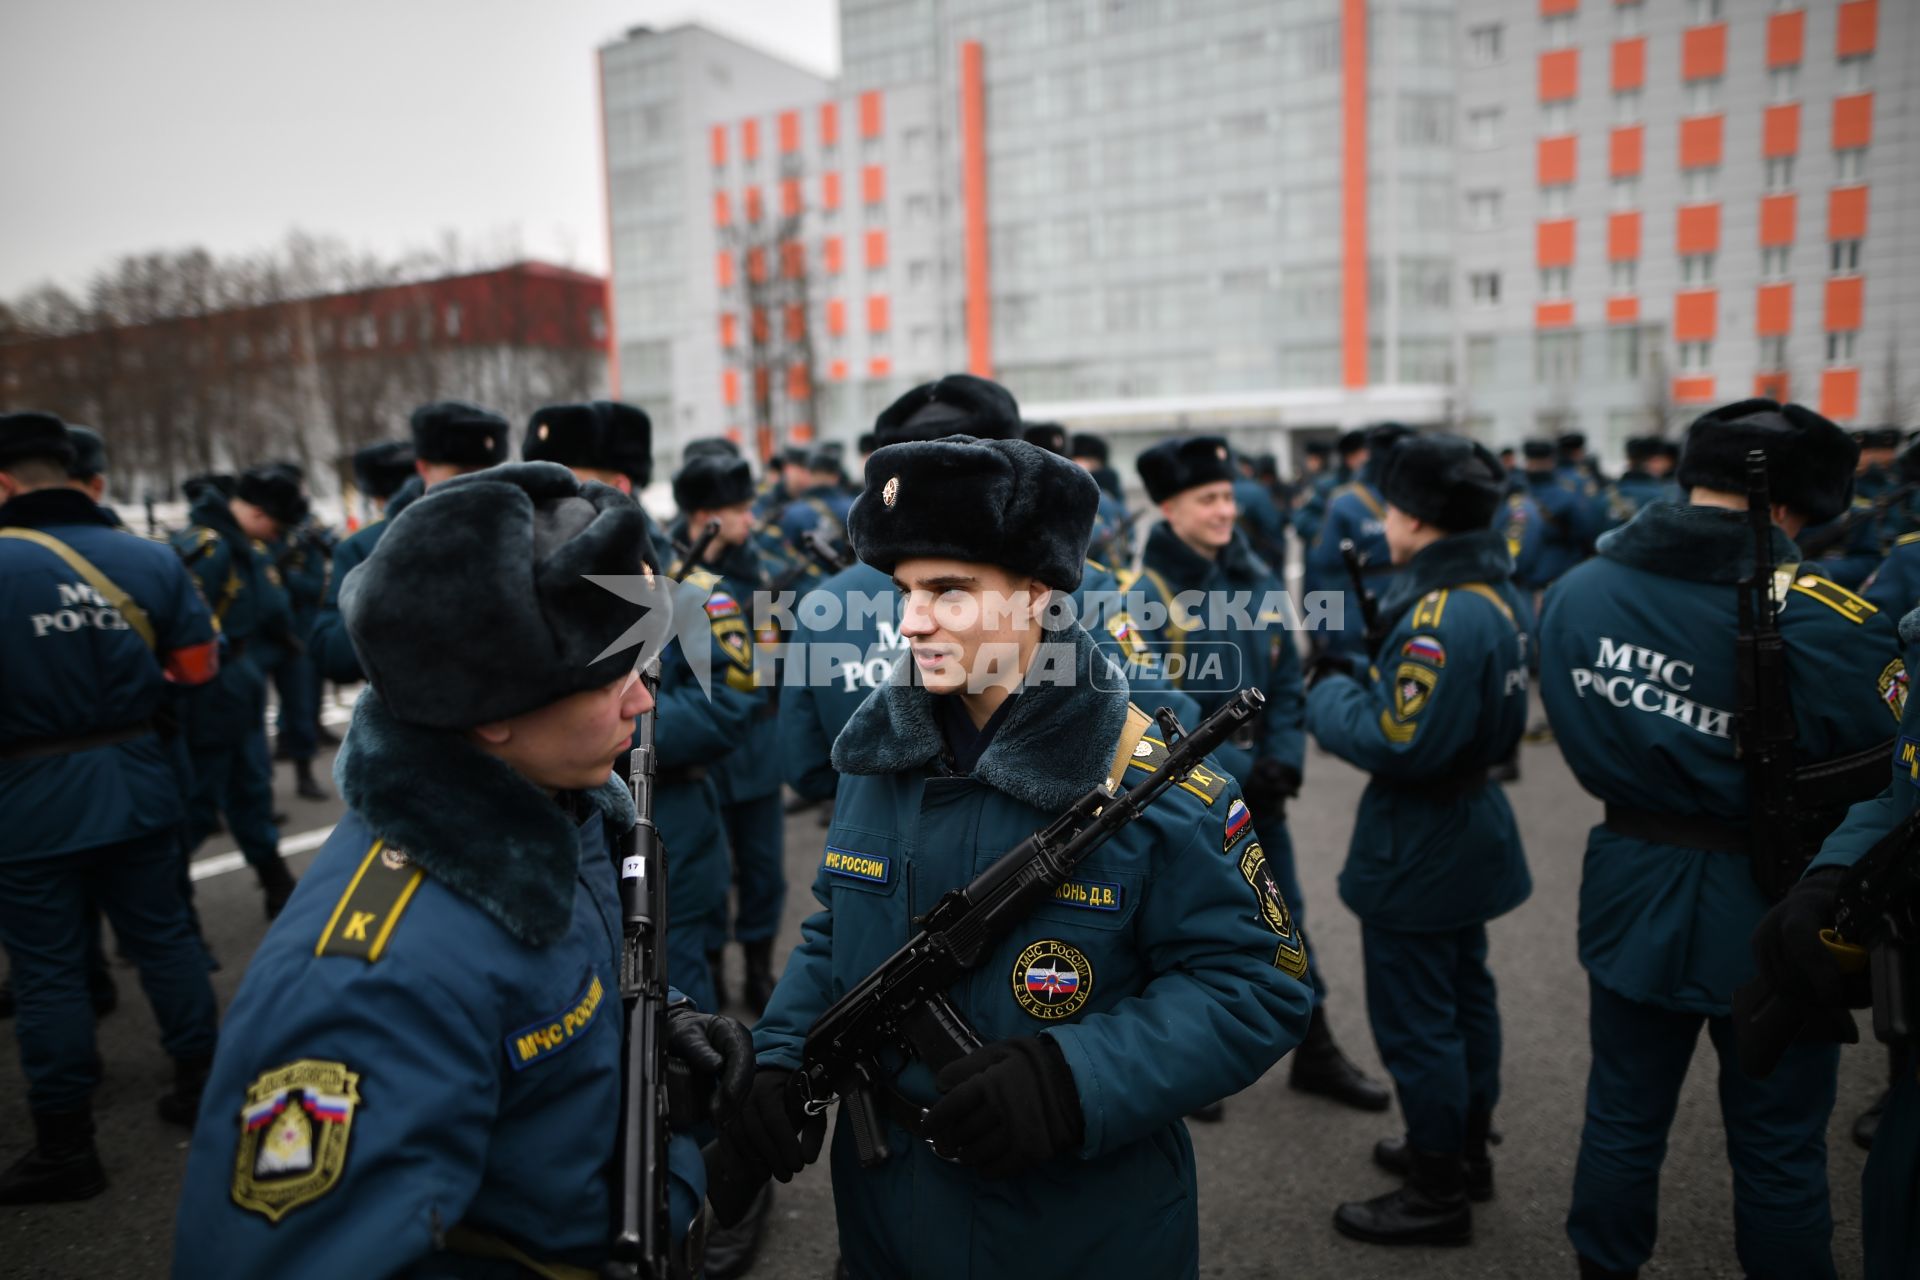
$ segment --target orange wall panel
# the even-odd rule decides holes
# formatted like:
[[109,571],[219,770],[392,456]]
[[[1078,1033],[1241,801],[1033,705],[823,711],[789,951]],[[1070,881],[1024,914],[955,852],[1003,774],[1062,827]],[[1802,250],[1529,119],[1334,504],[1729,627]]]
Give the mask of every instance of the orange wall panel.
[[1767,30],[1767,63],[1769,67],[1796,65],[1802,61],[1804,54],[1805,9],[1770,15]]
[[1570,302],[1537,303],[1535,318],[1536,328],[1543,329],[1565,328],[1572,325],[1574,318],[1574,304]]
[[725,192],[714,192],[714,217],[715,225],[723,227],[729,225],[731,220],[729,199]]
[[864,255],[866,267],[879,268],[887,265],[888,251],[887,233],[882,229],[875,229],[865,232]]
[[1636,89],[1644,86],[1647,43],[1647,38],[1643,36],[1615,41],[1612,46],[1611,69],[1611,88],[1615,91]]
[[805,248],[799,241],[788,240],[783,242],[780,247],[781,269],[784,276],[791,279],[801,278],[805,273]]
[[1574,259],[1574,220],[1569,218],[1538,222],[1536,230],[1536,258],[1538,266],[1547,267],[1569,265]]
[[1680,126],[1680,165],[1682,169],[1717,166],[1723,161],[1724,115],[1715,114],[1710,116],[1682,119]]
[[755,283],[765,282],[767,276],[766,253],[764,246],[755,246],[748,249],[746,257],[746,266],[748,279]]
[[1678,210],[1676,220],[1676,254],[1715,253],[1720,246],[1721,205],[1714,203],[1684,206]]
[[1877,6],[1876,0],[1851,0],[1840,5],[1836,27],[1836,57],[1843,57],[1872,51],[1876,46]]
[[1830,279],[1826,283],[1824,329],[1829,332],[1842,332],[1857,331],[1861,326],[1864,289],[1864,278],[1853,276]]
[[827,172],[822,175],[822,208],[826,210],[834,210],[839,208],[841,200],[841,176],[835,172]]
[[960,48],[961,69],[960,108],[965,315],[968,350],[968,372],[981,377],[993,377],[989,240],[987,216],[987,151],[985,135],[986,111],[982,42],[965,41]]
[[882,95],[880,91],[869,91],[861,95],[859,101],[860,125],[862,138],[875,138],[880,136],[883,130]]
[[1675,295],[1673,317],[1673,336],[1678,341],[1711,340],[1717,333],[1717,289],[1700,289],[1680,292]]
[[1863,186],[1833,189],[1829,192],[1828,219],[1828,240],[1858,239],[1866,235],[1868,215],[1868,188]]
[[730,348],[736,344],[738,335],[737,316],[733,313],[727,312],[720,315],[721,338],[722,346]]
[[842,271],[844,263],[843,252],[843,241],[839,235],[827,236],[823,242],[823,261],[825,269],[829,274],[837,275]]
[[1578,0],[1541,0],[1540,12],[1543,17],[1577,12],[1578,6]]
[[1606,321],[1610,324],[1635,323],[1639,317],[1639,301],[1636,296],[1608,298],[1606,305]]
[[1819,408],[1821,414],[1837,422],[1845,422],[1858,416],[1859,384],[1859,370],[1852,368],[1822,370]]
[[844,299],[834,298],[827,301],[826,310],[826,321],[829,334],[835,336],[843,335],[846,330],[846,312]]
[[890,376],[892,367],[890,357],[876,356],[869,359],[869,377],[877,379]]
[[848,362],[843,359],[836,359],[829,364],[829,377],[835,381],[844,381],[848,375]]
[[1577,166],[1576,139],[1570,136],[1541,139],[1537,145],[1537,163],[1538,181],[1540,185],[1553,185],[1573,182],[1576,178]]
[[1800,130],[1801,108],[1799,102],[1766,107],[1763,116],[1763,157],[1791,156],[1797,153]]
[[805,308],[797,303],[788,303],[784,309],[784,336],[788,342],[798,342],[806,332]]
[[869,165],[862,168],[862,198],[864,203],[871,205],[883,203],[885,198],[885,176],[884,167],[880,165]]
[[801,214],[803,201],[800,179],[796,178],[783,178],[781,184],[781,200],[782,216],[791,217]]
[[1722,22],[1707,26],[1688,29],[1683,34],[1682,59],[1682,76],[1684,80],[1721,77],[1725,73],[1727,25]]
[[1795,239],[1796,225],[1797,195],[1790,193],[1763,197],[1760,208],[1760,245],[1767,247],[1791,244]]
[[727,369],[722,371],[722,386],[723,400],[726,405],[731,406],[738,404],[740,391],[738,370]]
[[1761,336],[1776,336],[1788,334],[1791,330],[1793,287],[1789,282],[1759,286],[1756,295],[1756,333]]
[[734,282],[734,264],[732,254],[722,251],[716,257],[716,276],[718,284],[721,288],[731,287]]
[[763,207],[761,193],[758,187],[751,186],[745,189],[744,198],[745,217],[751,222],[759,222],[763,215]]
[[1610,214],[1608,221],[1608,261],[1634,260],[1640,257],[1641,214],[1637,212]]
[[728,152],[727,129],[725,125],[713,125],[710,131],[710,143],[711,163],[716,167],[726,165]]
[[1575,98],[1578,94],[1579,51],[1575,49],[1561,49],[1540,53],[1538,63],[1538,96],[1540,101],[1549,102]]
[[1833,106],[1832,146],[1836,150],[1858,148],[1870,145],[1872,134],[1873,93],[1869,92],[1835,98]]
[[1609,176],[1629,176],[1642,172],[1645,128],[1644,124],[1612,128],[1609,137]]
[[1349,388],[1366,387],[1369,377],[1368,157],[1369,75],[1369,8],[1367,0],[1341,0],[1342,64],[1341,98],[1342,214],[1341,315],[1342,385]]
[[890,314],[889,301],[887,295],[872,295],[867,301],[868,330],[872,333],[886,332],[889,326]]
[[838,104],[830,101],[821,105],[819,112],[820,139],[822,146],[835,146],[838,141]]
[[1710,375],[1676,377],[1673,381],[1672,388],[1674,402],[1682,404],[1695,404],[1711,402],[1715,399],[1715,379]]
[[805,365],[797,363],[789,366],[787,373],[787,397],[794,400],[804,400],[808,398],[809,382]]
[[790,154],[800,150],[800,119],[798,111],[787,111],[780,114],[778,118],[779,147],[782,154]]
[[744,158],[750,160],[756,159],[759,154],[759,138],[758,121],[754,119],[749,119],[742,122],[741,126],[742,136],[742,150]]

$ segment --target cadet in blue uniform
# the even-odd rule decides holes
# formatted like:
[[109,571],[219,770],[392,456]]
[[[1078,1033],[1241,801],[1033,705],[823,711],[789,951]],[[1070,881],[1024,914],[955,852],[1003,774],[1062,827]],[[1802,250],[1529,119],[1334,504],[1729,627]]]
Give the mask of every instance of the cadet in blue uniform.
[[1465,1243],[1472,1237],[1468,1198],[1486,1199],[1492,1191],[1487,1144],[1500,1083],[1501,1023],[1488,958],[1487,922],[1523,903],[1532,887],[1512,810],[1489,771],[1518,745],[1526,720],[1525,608],[1509,580],[1510,562],[1502,534],[1488,527],[1500,508],[1506,479],[1495,457],[1480,444],[1438,435],[1399,442],[1382,479],[1386,533],[1399,576],[1381,604],[1382,641],[1368,673],[1335,667],[1308,695],[1308,725],[1323,747],[1370,773],[1340,880],[1341,896],[1361,919],[1370,1024],[1383,1060],[1394,1079],[1407,1125],[1406,1139],[1381,1142],[1375,1160],[1406,1178],[1405,1186],[1371,1200],[1340,1205],[1334,1223],[1343,1234],[1373,1243]]
[[1542,699],[1565,757],[1584,787],[1607,803],[1606,821],[1589,833],[1580,897],[1579,954],[1589,976],[1592,1064],[1568,1232],[1587,1276],[1632,1275],[1654,1252],[1660,1163],[1679,1092],[1703,1024],[1721,1060],[1720,1096],[1734,1178],[1736,1247],[1749,1276],[1832,1277],[1825,1135],[1834,1098],[1836,1053],[1832,1045],[1796,1044],[1769,1081],[1749,1081],[1733,1064],[1729,1014],[1732,991],[1753,972],[1747,939],[1769,906],[1748,861],[1748,777],[1735,755],[1737,582],[1754,563],[1745,498],[1747,453],[1765,451],[1774,506],[1778,609],[1800,765],[1830,761],[1889,741],[1907,679],[1890,619],[1852,593],[1810,572],[1792,579],[1793,534],[1846,509],[1856,447],[1839,428],[1800,406],[1757,400],[1727,405],[1699,418],[1689,430],[1677,476],[1687,503],[1654,502],[1599,542],[1598,556],[1568,574],[1549,594],[1540,625]]
[[838,538],[845,525],[851,500],[842,486],[843,474],[838,457],[823,450],[816,450],[809,458],[807,465],[807,484],[778,516],[778,523],[781,534],[791,553],[804,556],[800,541],[803,534],[815,530],[830,538]]
[[[1893,492],[1910,476],[1901,476],[1896,469],[1897,454],[1905,435],[1899,427],[1877,427],[1851,432],[1860,449],[1851,508],[1833,523],[1808,528],[1805,537],[1810,559],[1817,560],[1822,575],[1851,589],[1860,589],[1881,563],[1894,539],[1907,530],[1901,496]],[[1852,521],[1842,530],[1840,520]]]
[[1679,495],[1671,472],[1678,460],[1678,447],[1660,438],[1648,436],[1631,438],[1624,444],[1629,467],[1605,489],[1607,528],[1616,527],[1627,522],[1643,507],[1652,501],[1672,501]]
[[203,490],[190,507],[189,526],[173,535],[172,544],[193,575],[221,633],[223,655],[216,679],[182,699],[183,717],[193,770],[185,855],[191,855],[219,826],[222,815],[262,888],[269,920],[284,906],[294,882],[278,851],[279,834],[273,818],[272,769],[265,737],[266,678],[252,650],[257,646],[285,647],[290,637],[291,613],[285,592],[259,543],[270,543],[305,517],[308,507],[291,477],[276,468],[258,467],[241,474],[231,499],[217,489]]
[[[1812,1010],[1863,1007],[1860,974],[1841,971],[1833,951],[1821,942],[1821,931],[1833,927],[1836,894],[1844,871],[1913,816],[1920,785],[1909,754],[1920,738],[1920,703],[1908,697],[1904,681],[1898,688],[1901,723],[1897,750],[1890,753],[1891,779],[1881,795],[1856,805],[1828,839],[1799,883],[1762,920],[1751,940],[1757,967],[1780,998]],[[1862,1182],[1862,1229],[1866,1280],[1909,1280],[1920,1272],[1920,1069],[1913,1044],[1894,1048],[1892,1089],[1882,1105]],[[1920,658],[1920,609],[1903,616],[1898,630],[1909,671]]]
[[[988,1044],[937,1074],[915,1061],[889,1083],[891,1160],[877,1170],[858,1167],[848,1125],[839,1125],[831,1160],[841,1249],[850,1276],[1196,1276],[1198,1237],[1193,1156],[1180,1116],[1253,1082],[1304,1033],[1309,1007],[1304,951],[1230,778],[1211,760],[1195,786],[1176,789],[1092,856],[1067,891],[1018,926],[950,996]],[[871,456],[850,532],[861,555],[902,587],[901,631],[912,648],[915,680],[883,686],[862,705],[834,745],[842,781],[815,895],[820,902],[755,1034],[760,1066],[749,1102],[723,1139],[726,1149],[784,1180],[810,1158],[786,1116],[785,1087],[808,1028],[828,1004],[908,939],[916,915],[1109,776],[1138,778],[1162,753],[1124,692],[1092,681],[1098,651],[1084,629],[1044,630],[1046,593],[1077,585],[1097,500],[1094,482],[1070,462],[1023,442],[955,438],[883,447]]]
[[1594,533],[1595,512],[1587,494],[1583,493],[1569,470],[1559,467],[1554,442],[1542,439],[1528,439],[1521,444],[1527,494],[1539,519],[1538,552],[1532,559],[1529,572],[1516,583],[1524,590],[1542,591],[1585,558]]
[[[336,761],[335,778],[349,807],[289,907],[261,945],[233,1003],[191,1149],[177,1222],[175,1274],[498,1275],[512,1262],[594,1268],[607,1257],[624,1059],[618,977],[622,924],[612,847],[635,817],[626,786],[609,776],[649,701],[627,634],[641,613],[622,596],[582,582],[582,573],[631,578],[654,560],[641,511],[626,496],[537,462],[449,480],[399,516],[340,591],[341,615],[370,680]],[[720,1074],[730,1099],[746,1086],[750,1044],[739,1026],[680,1006],[670,1017],[669,1043],[697,1071]],[[683,1239],[705,1191],[697,1149],[677,1135],[670,1154],[673,1233]]]
[[[1176,602],[1163,627],[1143,630],[1155,651],[1165,656],[1178,688],[1197,702],[1201,714],[1211,713],[1242,687],[1262,689],[1267,705],[1250,730],[1219,750],[1221,763],[1240,783],[1270,871],[1304,932],[1304,909],[1286,817],[1286,802],[1300,790],[1305,743],[1303,689],[1295,640],[1278,605],[1284,588],[1278,576],[1251,548],[1237,525],[1232,483],[1235,473],[1224,439],[1196,435],[1168,440],[1140,454],[1136,466],[1163,519],[1149,531],[1143,563],[1145,577],[1165,601]],[[1391,1104],[1387,1089],[1369,1078],[1341,1052],[1324,1012],[1326,987],[1316,964],[1311,975],[1317,999],[1308,1034],[1291,1061],[1290,1086],[1366,1110],[1383,1110]],[[1238,595],[1245,616],[1236,616],[1226,607]],[[1377,455],[1385,462],[1391,447],[1382,447]]]
[[[673,493],[690,541],[715,520],[720,526],[699,564],[682,576],[691,585],[708,593],[703,605],[715,635],[732,659],[724,676],[731,688],[752,702],[751,718],[742,740],[711,769],[732,856],[737,895],[732,934],[744,951],[744,1002],[757,1016],[774,989],[771,952],[785,903],[784,830],[778,738],[778,689],[756,683],[754,655],[780,643],[778,628],[756,629],[755,598],[771,586],[753,545],[753,479],[744,459],[703,456],[690,459],[673,478]],[[707,939],[708,964],[718,988],[727,933],[723,908],[717,934]]]
[[1364,561],[1367,586],[1377,598],[1390,591],[1394,573],[1383,532],[1384,506],[1379,493],[1379,480],[1395,443],[1412,432],[1399,423],[1384,423],[1369,429],[1365,435],[1364,459],[1354,477],[1331,492],[1317,538],[1307,551],[1306,560],[1312,580],[1308,590],[1340,592],[1343,602],[1343,624],[1339,630],[1317,631],[1310,637],[1317,648],[1358,657],[1365,653],[1365,630],[1360,604],[1352,589],[1350,575],[1342,559],[1341,542],[1351,540]]
[[190,1124],[216,1035],[216,1004],[182,890],[181,831],[186,817],[172,748],[159,729],[170,685],[201,686],[214,677],[219,661],[212,619],[185,570],[168,549],[115,528],[66,471],[74,453],[61,420],[43,413],[0,414],[0,833],[0,943],[8,953],[17,1008],[16,1033],[35,1133],[33,1147],[0,1175],[0,1204],[71,1200],[97,1195],[107,1183],[94,1143],[90,1098],[101,1074],[88,995],[89,949],[98,949],[95,911],[103,909],[127,955],[135,962],[177,1074],[175,1089],[159,1101],[163,1119]]
[[[1883,558],[1860,588],[1860,593],[1881,609],[1897,617],[1902,617],[1920,603],[1920,530],[1897,533]],[[1920,440],[1901,449],[1893,464],[1895,488],[1920,484]],[[1888,521],[1897,519],[1890,512]]]
[[[298,797],[319,802],[329,798],[313,776],[312,763],[318,749],[320,680],[312,649],[312,630],[325,589],[331,551],[326,534],[309,511],[300,521],[284,530],[281,537],[265,545],[265,554],[278,575],[287,594],[291,618],[290,639],[269,656],[264,645],[260,663],[270,674],[278,696],[278,728],[273,757],[293,763]],[[288,473],[297,486],[303,484],[303,472],[296,464],[286,462],[271,464]]]
[[[752,697],[729,686],[751,671],[748,661],[721,643],[722,619],[707,611],[707,589],[685,583],[676,598],[676,623],[680,638],[662,653],[659,698],[655,821],[669,859],[669,908],[676,927],[668,933],[669,969],[675,983],[701,1010],[718,1011],[720,1003],[706,956],[713,939],[724,936],[731,871],[719,798],[710,770],[744,739],[755,707]],[[571,469],[578,479],[602,482],[631,495],[646,486],[652,470],[651,421],[642,409],[616,401],[545,406],[531,414],[522,450],[524,458],[556,462]],[[649,534],[662,549],[668,544],[648,520]],[[696,672],[692,654],[702,663]]]
[[1272,491],[1255,475],[1255,460],[1235,452],[1233,459],[1236,474],[1232,484],[1240,529],[1245,533],[1254,552],[1269,564],[1277,576],[1284,578],[1286,559],[1286,532],[1288,520],[1283,508],[1274,502]]
[[490,410],[461,401],[443,401],[420,406],[410,415],[410,432],[419,487],[405,485],[388,499],[383,519],[362,528],[335,547],[327,587],[313,626],[313,647],[322,675],[345,684],[364,678],[338,610],[338,594],[345,577],[371,554],[389,522],[426,489],[444,480],[501,463],[509,457],[510,429],[504,418]]
[[1113,564],[1131,559],[1129,516],[1119,473],[1110,464],[1110,447],[1102,436],[1092,433],[1073,433],[1068,440],[1067,455],[1091,475],[1100,489],[1100,497],[1089,556]]

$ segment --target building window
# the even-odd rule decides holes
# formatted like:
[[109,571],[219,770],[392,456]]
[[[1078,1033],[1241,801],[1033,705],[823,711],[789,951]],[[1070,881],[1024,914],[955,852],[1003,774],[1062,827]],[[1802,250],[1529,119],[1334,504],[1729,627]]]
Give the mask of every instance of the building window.
[[1612,261],[1609,266],[1609,291],[1621,295],[1633,294],[1637,287],[1637,261],[1630,259]]
[[1717,166],[1705,166],[1682,171],[1682,197],[1684,202],[1694,203],[1713,200],[1717,193],[1719,170]]
[[1545,267],[1539,271],[1539,281],[1540,295],[1544,298],[1558,299],[1568,297],[1571,292],[1571,270],[1568,266]]
[[1715,277],[1715,255],[1711,253],[1685,254],[1680,257],[1681,281],[1683,287],[1698,288],[1712,285]]
[[1469,295],[1474,305],[1481,306],[1492,306],[1499,304],[1501,293],[1499,272],[1478,272],[1468,275]]
[[1861,241],[1858,239],[1836,240],[1830,246],[1830,274],[1839,275],[1857,274],[1860,269],[1861,251]]
[[1610,207],[1615,210],[1630,210],[1638,207],[1640,202],[1640,180],[1638,175],[1615,176],[1610,182]]
[[1620,37],[1630,37],[1642,34],[1645,28],[1645,6],[1642,0],[1617,0],[1615,7],[1615,23],[1616,35]]
[[459,336],[461,325],[461,309],[459,303],[447,303],[444,312],[444,325],[447,336],[454,337]]
[[1677,360],[1679,371],[1683,373],[1701,373],[1710,369],[1712,356],[1712,344],[1708,341],[1679,342],[1677,350]]
[[1859,53],[1838,59],[1838,91],[1842,93],[1854,93],[1863,91],[1870,87],[1870,78],[1872,58],[1871,53]]
[[1761,275],[1764,280],[1773,281],[1783,280],[1788,275],[1790,263],[1790,246],[1780,245],[1763,247],[1761,257]]
[[1491,229],[1499,225],[1502,201],[1501,193],[1496,190],[1469,191],[1466,198],[1467,223],[1470,228],[1480,230]]
[[1721,97],[1721,80],[1718,76],[1687,81],[1684,88],[1684,114],[1695,116],[1714,113],[1719,110]]
[[1501,111],[1498,107],[1486,107],[1468,111],[1466,119],[1468,145],[1489,149],[1499,143]]
[[1782,335],[1762,337],[1759,342],[1759,367],[1761,371],[1772,372],[1784,371],[1787,367],[1787,338]]
[[1799,64],[1774,66],[1768,72],[1769,100],[1774,103],[1785,103],[1799,99]]
[[1855,359],[1857,335],[1855,331],[1827,333],[1826,356],[1828,365],[1851,365]]
[[1765,159],[1765,191],[1773,193],[1791,190],[1794,165],[1794,156],[1776,156]]
[[1571,133],[1573,129],[1573,104],[1571,100],[1559,100],[1542,105],[1540,114],[1541,133],[1546,136],[1557,136]]
[[1536,381],[1543,383],[1569,383],[1578,381],[1580,376],[1580,335],[1576,333],[1548,333],[1537,335],[1535,341],[1536,369]]
[[1641,347],[1640,330],[1630,326],[1608,330],[1608,376],[1617,381],[1639,378],[1641,370]]
[[1640,88],[1615,91],[1612,96],[1612,120],[1615,125],[1626,125],[1640,122],[1643,117],[1643,97]]
[[1548,49],[1560,49],[1572,47],[1575,39],[1575,14],[1557,14],[1543,19],[1541,25],[1542,47]]
[[1688,25],[1697,26],[1721,21],[1723,16],[1723,0],[1687,0],[1686,8]]
[[1487,65],[1498,61],[1502,55],[1502,26],[1496,22],[1470,28],[1467,33],[1469,60],[1476,65]]
[[1866,148],[1853,148],[1836,151],[1836,185],[1856,185],[1865,182]]
[[1556,218],[1569,216],[1571,212],[1572,188],[1571,184],[1554,184],[1540,188],[1540,215],[1547,218]]

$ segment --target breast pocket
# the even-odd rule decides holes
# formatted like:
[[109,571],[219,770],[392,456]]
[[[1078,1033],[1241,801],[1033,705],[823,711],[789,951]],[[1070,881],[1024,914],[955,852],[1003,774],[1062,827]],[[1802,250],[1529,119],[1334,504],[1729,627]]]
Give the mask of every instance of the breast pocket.
[[837,994],[864,977],[906,941],[906,899],[900,885],[906,874],[899,838],[889,833],[837,823],[830,831],[820,866],[833,920],[833,973]]

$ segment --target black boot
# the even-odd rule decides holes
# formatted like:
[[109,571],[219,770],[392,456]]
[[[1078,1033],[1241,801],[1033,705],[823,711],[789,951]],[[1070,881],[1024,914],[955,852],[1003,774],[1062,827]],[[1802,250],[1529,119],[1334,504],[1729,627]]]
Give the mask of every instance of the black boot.
[[[1463,1182],[1467,1198],[1473,1202],[1486,1202],[1493,1197],[1493,1172],[1488,1146],[1500,1142],[1500,1136],[1490,1131],[1490,1116],[1483,1114],[1468,1117],[1467,1135],[1462,1156]],[[1373,1150],[1373,1161],[1380,1167],[1403,1178],[1409,1177],[1411,1173],[1406,1141],[1402,1136],[1379,1140]]]
[[703,1274],[708,1280],[731,1280],[744,1274],[751,1268],[760,1248],[771,1209],[773,1189],[770,1182],[763,1185],[743,1217],[731,1227],[714,1227],[707,1238]]
[[202,1095],[210,1073],[213,1055],[209,1052],[187,1058],[175,1058],[175,1081],[173,1090],[157,1099],[157,1111],[165,1122],[192,1128],[195,1122]]
[[326,801],[330,798],[329,794],[319,786],[313,775],[312,759],[293,760],[296,783],[296,793],[299,798],[310,801]]
[[0,1020],[9,1019],[15,1015],[16,1007],[16,1001],[12,987],[10,974],[4,977],[0,977]]
[[1224,1116],[1224,1102],[1216,1101],[1197,1108],[1187,1113],[1186,1119],[1190,1121],[1207,1124],[1223,1122]]
[[88,975],[89,999],[96,1018],[101,1018],[110,1014],[117,1008],[118,998],[117,987],[111,973],[103,964],[100,968],[90,969]]
[[1392,1104],[1390,1091],[1371,1079],[1346,1057],[1334,1040],[1322,1008],[1315,1006],[1306,1037],[1293,1052],[1289,1084],[1295,1090],[1323,1095],[1354,1108],[1369,1111],[1384,1111]]
[[35,1146],[0,1174],[0,1204],[46,1203],[89,1199],[102,1193],[108,1184],[93,1141],[94,1129],[90,1110],[85,1108],[72,1112],[34,1112]]
[[1410,1178],[1401,1188],[1366,1201],[1342,1203],[1334,1214],[1334,1225],[1341,1234],[1369,1243],[1463,1245],[1471,1241],[1472,1221],[1464,1186],[1460,1159],[1457,1153],[1438,1153],[1409,1149]]
[[1579,1280],[1637,1280],[1639,1270],[1623,1271],[1616,1271],[1605,1268],[1582,1256],[1578,1256]]
[[1856,1117],[1851,1130],[1852,1138],[1856,1145],[1864,1149],[1871,1150],[1876,1133],[1890,1097],[1891,1089],[1882,1092],[1871,1106]]
[[270,862],[253,866],[255,873],[264,894],[266,918],[270,921],[278,917],[294,890],[296,882],[283,861],[276,855]]
[[771,962],[772,941],[767,939],[742,944],[745,960],[744,1001],[756,1017],[762,1013],[770,999],[776,984]]
[[728,1005],[728,996],[724,979],[724,950],[708,953],[707,957],[714,993],[715,1011],[723,1009]]

